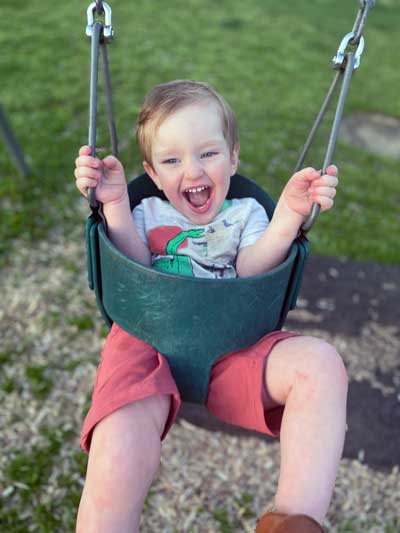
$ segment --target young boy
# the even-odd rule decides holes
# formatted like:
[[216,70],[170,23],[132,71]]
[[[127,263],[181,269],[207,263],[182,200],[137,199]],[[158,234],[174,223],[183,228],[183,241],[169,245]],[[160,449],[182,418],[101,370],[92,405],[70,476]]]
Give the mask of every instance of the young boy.
[[[231,178],[239,165],[239,142],[234,115],[225,100],[207,84],[180,80],[155,87],[147,96],[137,123],[137,135],[145,170],[167,199],[147,198],[131,214],[123,166],[114,156],[102,160],[91,157],[89,147],[81,147],[76,163],[75,175],[78,189],[86,196],[88,187],[96,187],[96,197],[103,205],[110,239],[123,253],[142,264],[177,272],[181,259],[185,264],[182,272],[188,275],[215,277],[251,276],[270,270],[283,261],[313,203],[319,203],[322,211],[332,208],[338,182],[336,166],[331,165],[324,176],[312,168],[303,169],[292,176],[281,194],[272,220],[268,221],[263,209],[254,199],[226,200]],[[330,502],[344,442],[346,410],[347,378],[342,360],[333,347],[317,339],[279,331],[265,336],[254,346],[228,355],[217,361],[212,370],[207,400],[208,409],[223,420],[272,435],[280,435],[281,449],[280,477],[273,511],[267,512],[258,522],[256,532],[323,532],[321,525]],[[78,514],[77,532],[137,532],[144,500],[159,466],[161,443],[175,419],[180,403],[179,394],[165,358],[149,345],[129,335],[115,324],[106,341],[94,388],[92,403],[82,430],[82,447],[89,452],[87,476]],[[168,246],[172,239],[177,246]]]

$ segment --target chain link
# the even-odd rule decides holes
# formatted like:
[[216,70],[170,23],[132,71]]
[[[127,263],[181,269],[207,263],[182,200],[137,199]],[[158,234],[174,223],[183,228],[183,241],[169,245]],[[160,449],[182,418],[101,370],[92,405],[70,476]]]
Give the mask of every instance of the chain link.
[[356,46],[358,45],[362,36],[369,11],[375,6],[375,0],[360,0],[360,8],[357,15],[352,31],[354,34],[354,36],[350,42],[351,45]]
[[98,15],[100,15],[104,13],[103,1],[101,0],[95,0],[96,2],[96,11]]

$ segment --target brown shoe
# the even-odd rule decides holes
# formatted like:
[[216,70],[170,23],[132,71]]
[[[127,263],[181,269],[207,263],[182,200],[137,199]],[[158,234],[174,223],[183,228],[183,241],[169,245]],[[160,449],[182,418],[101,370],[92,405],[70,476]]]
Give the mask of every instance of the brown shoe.
[[275,512],[267,512],[258,520],[256,528],[256,533],[324,533],[324,531],[319,523],[309,516],[303,515],[291,515]]

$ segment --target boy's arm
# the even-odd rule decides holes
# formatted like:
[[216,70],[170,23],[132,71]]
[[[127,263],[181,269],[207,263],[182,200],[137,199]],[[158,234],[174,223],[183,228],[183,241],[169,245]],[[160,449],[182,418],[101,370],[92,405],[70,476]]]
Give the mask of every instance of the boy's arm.
[[263,273],[268,271],[279,265],[285,259],[292,244],[305,218],[309,213],[314,202],[321,205],[321,212],[332,208],[338,182],[337,175],[337,168],[332,164],[325,175],[321,176],[319,172],[311,168],[303,169],[292,176],[285,187],[278,201],[272,220],[260,238],[252,245],[243,248],[239,251],[236,262],[236,269],[238,277],[246,277]]
[[129,257],[145,265],[151,265],[151,254],[149,249],[140,237],[134,222],[130,207],[126,181],[123,166],[117,158],[108,155],[103,161],[90,155],[90,150],[89,146],[83,146],[79,152],[79,156],[76,160],[75,174],[77,187],[83,195],[87,196],[87,187],[95,187],[96,199],[103,204],[103,211],[108,225],[108,235],[112,243],[123,253]]
[[247,277],[263,273],[273,269],[284,261],[303,221],[304,217],[297,221],[294,217],[293,220],[288,219],[287,224],[281,223],[279,218],[275,217],[276,209],[274,215],[270,223],[262,235],[254,244],[244,247],[239,251],[236,262],[236,269],[238,277]]
[[144,265],[151,266],[151,253],[148,247],[142,240],[135,225],[130,207],[128,193],[126,196],[119,204],[104,204],[103,208],[103,212],[107,222],[108,237],[115,246],[123,253],[130,258]]

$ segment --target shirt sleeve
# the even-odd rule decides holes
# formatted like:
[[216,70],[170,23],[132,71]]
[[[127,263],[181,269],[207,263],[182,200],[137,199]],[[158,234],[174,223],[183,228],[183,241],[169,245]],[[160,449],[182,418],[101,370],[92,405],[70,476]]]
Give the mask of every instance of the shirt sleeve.
[[240,249],[253,244],[260,238],[269,224],[269,220],[264,207],[251,197],[246,200],[246,215],[239,245],[239,249]]
[[145,225],[144,208],[143,202],[139,204],[133,209],[132,214],[136,228],[142,241],[148,246],[149,246],[149,244],[147,238],[145,229]]

